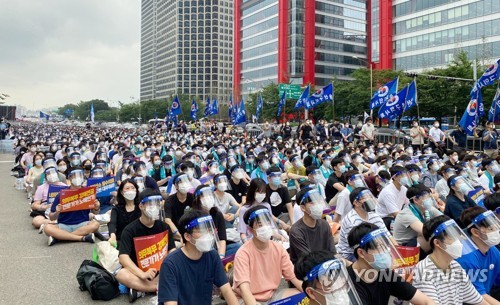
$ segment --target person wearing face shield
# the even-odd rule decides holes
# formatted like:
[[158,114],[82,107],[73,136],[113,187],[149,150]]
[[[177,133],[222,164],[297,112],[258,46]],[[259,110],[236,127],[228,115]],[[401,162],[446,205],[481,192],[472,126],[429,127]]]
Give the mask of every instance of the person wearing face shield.
[[[53,167],[57,169],[58,165],[53,157],[47,157],[42,160],[42,166],[44,170],[44,172],[40,175],[36,176],[33,180],[33,186],[31,190],[32,194],[32,196],[34,196],[39,186],[42,185],[45,181],[45,170],[48,168]],[[58,179],[66,185],[67,181],[66,176],[62,173],[58,171],[56,171],[58,175]]]
[[[362,223],[352,228],[348,237],[349,246],[354,249],[354,255],[357,260],[351,265],[347,267],[347,271],[352,282],[363,304],[368,305],[387,305],[391,296],[401,300],[409,301],[413,304],[418,305],[437,305],[433,300],[399,276],[393,269],[401,267],[400,262],[403,262],[402,258],[394,245],[388,236],[388,232],[370,223]],[[438,303],[441,304],[459,304],[457,303]]]
[[467,195],[474,190],[468,181],[461,176],[453,175],[455,176],[450,176],[447,182],[450,189],[450,192],[446,199],[446,204],[444,214],[457,222],[461,227],[462,225],[460,218],[463,211],[468,208],[476,206],[476,203]]
[[[248,227],[254,237],[243,245],[236,254],[234,261],[234,276],[233,289],[239,299],[246,304],[261,304],[260,302],[267,304],[296,294],[302,291],[302,282],[297,279],[293,271],[293,267],[288,254],[282,245],[271,241],[271,236],[278,234],[272,216],[267,208],[262,206],[255,206],[246,211],[243,218],[245,223]],[[290,281],[296,289],[279,289],[282,277],[287,281]]]
[[[264,200],[265,202],[269,202],[271,206],[272,214],[286,224],[291,222],[293,218],[293,206],[290,197],[288,189],[282,184],[283,175],[279,167],[273,166],[267,170],[267,176],[269,182],[266,187],[266,197]],[[290,229],[289,225],[286,225],[286,229]]]
[[149,268],[146,270],[139,268],[138,259],[136,252],[137,245],[135,239],[142,237],[153,236],[159,234],[167,234],[168,244],[164,246],[168,252],[172,252],[175,248],[175,244],[172,232],[160,217],[163,203],[163,199],[159,191],[151,189],[145,189],[139,196],[139,208],[141,211],[141,216],[126,226],[121,235],[119,251],[119,261],[122,268],[115,272],[116,279],[123,285],[129,288],[129,301],[133,302],[139,297],[144,296],[144,292],[156,292],[158,285],[158,270],[154,268]]
[[427,162],[427,165],[428,171],[424,172],[422,176],[422,181],[426,187],[433,189],[435,188],[437,183],[440,179],[440,177],[439,173],[442,166],[442,165],[438,159],[434,158],[429,158]]
[[269,168],[270,168],[270,164],[267,157],[263,154],[259,154],[256,159],[256,164],[258,165],[255,169],[251,174],[250,176],[251,180],[256,179],[254,178],[259,178],[264,180],[267,185],[268,183],[268,178],[266,173]]
[[212,289],[213,285],[219,288],[224,298],[228,305],[237,305],[238,302],[232,290],[225,273],[222,263],[215,250],[219,241],[215,232],[215,227],[212,218],[205,213],[197,210],[189,210],[183,215],[179,221],[179,230],[182,236],[184,243],[182,248],[167,256],[163,262],[160,271],[158,290],[158,302],[161,304],[168,304],[189,305],[193,304],[208,305],[212,304]]
[[[51,221],[57,220],[57,224],[50,223],[44,227],[44,231],[48,237],[48,245],[51,246],[58,241],[77,241],[94,243],[94,233],[98,231],[99,227],[99,223],[93,220],[89,221],[89,217],[91,212],[95,214],[99,213],[100,205],[99,201],[95,200],[94,205],[94,209],[90,210],[80,210],[61,213],[62,209],[60,203],[60,197],[59,194],[55,197],[50,209],[49,217]],[[83,170],[80,168],[74,168],[69,173],[68,177],[71,183],[69,190],[76,190],[82,187],[84,180]]]
[[435,186],[435,190],[441,200],[445,200],[449,193],[450,189],[449,189],[447,181],[448,181],[449,177],[456,175],[456,173],[455,168],[451,166],[446,164],[440,168],[440,174],[442,178],[437,182]]
[[36,191],[33,196],[33,202],[31,205],[31,211],[30,216],[33,217],[32,224],[35,229],[40,229],[39,233],[43,233],[43,226],[50,222],[48,215],[51,205],[48,201],[48,192],[50,185],[66,186],[66,184],[61,181],[56,168],[50,163],[50,165],[45,168],[43,175],[43,183],[36,188]]
[[[369,190],[363,186],[359,188],[354,188],[349,195],[349,198],[352,205],[352,210],[345,215],[342,220],[341,225],[339,241],[337,245],[337,251],[346,259],[353,262],[357,259],[351,246],[349,245],[348,236],[351,230],[362,222],[373,224],[379,228],[385,230],[385,225],[382,219],[375,211],[375,209],[378,204],[377,200]],[[396,243],[392,236],[388,232],[388,238],[395,243]]]
[[[286,173],[288,179],[288,185],[287,185],[290,195],[290,196],[294,196],[299,189],[299,184],[301,180],[307,178],[306,174],[306,170],[301,159],[299,155],[294,154],[290,156],[289,160],[290,166],[287,170]],[[286,163],[285,166],[286,169]]]
[[404,205],[410,203],[406,195],[407,188],[411,186],[411,181],[406,168],[399,166],[394,166],[390,168],[392,180],[387,186],[383,188],[378,197],[379,204],[377,205],[376,212],[383,218],[389,230],[391,223],[399,212],[400,212]]
[[239,213],[240,206],[233,196],[229,192],[231,187],[227,178],[224,174],[219,174],[214,177],[214,182],[215,192],[214,190],[215,205],[222,213],[226,222],[226,227],[231,228],[234,221]]
[[143,178],[144,187],[160,191],[159,190],[158,184],[156,182],[152,177],[148,175],[147,169],[145,163],[141,161],[139,161],[134,163],[132,167],[135,174],[135,175]]
[[246,201],[246,196],[248,189],[248,183],[244,179],[246,174],[244,170],[241,165],[236,165],[230,168],[231,177],[229,181],[229,185],[230,187],[228,191],[234,198],[239,205],[243,205]]
[[500,173],[500,167],[495,159],[489,158],[484,158],[481,163],[484,170],[483,174],[479,177],[479,182],[480,184],[484,189],[487,194],[489,194],[493,192],[494,182],[494,178],[496,174]]
[[185,173],[180,173],[175,176],[173,180],[176,191],[175,193],[168,196],[165,203],[165,221],[172,231],[174,236],[178,242],[182,241],[182,237],[178,230],[179,224],[179,220],[185,212],[187,208],[192,207],[194,200],[194,193],[189,191],[192,189],[192,185],[187,174]]
[[298,221],[293,224],[289,232],[290,242],[290,259],[295,264],[300,257],[307,254],[312,251],[323,250],[327,250],[334,254],[336,253],[335,245],[331,228],[327,221],[323,217],[323,211],[328,208],[324,199],[313,185],[312,187],[305,187],[298,192],[297,197],[297,202],[303,215]]
[[357,292],[342,261],[338,260],[331,252],[324,250],[313,251],[302,256],[295,265],[294,270],[298,279],[303,279],[302,286],[303,290],[309,299],[311,305],[363,305]]
[[343,217],[352,210],[353,207],[349,197],[351,192],[356,188],[362,187],[367,189],[367,186],[362,175],[358,174],[358,172],[354,170],[350,170],[345,173],[344,177],[347,182],[347,187],[338,194],[334,218],[333,217],[333,221],[340,224]]
[[216,175],[220,173],[220,171],[219,162],[215,160],[209,160],[211,161],[207,161],[207,166],[208,170],[200,177],[199,181],[203,184],[213,184],[213,177]]
[[399,245],[406,246],[415,247],[419,244],[422,251],[421,258],[423,258],[425,253],[429,251],[430,247],[423,237],[422,229],[424,222],[443,214],[437,208],[437,204],[432,195],[431,190],[421,184],[408,188],[407,196],[410,201],[410,204],[404,207],[402,211],[396,216],[394,224],[394,237]]
[[[462,231],[455,221],[444,215],[434,218],[424,223],[423,232],[424,237],[429,243],[432,250],[432,253],[418,263],[414,271],[413,286],[423,292],[438,304],[488,304],[478,292],[471,282],[465,271],[456,260],[460,257],[476,251],[476,247],[466,234]],[[446,272],[446,276],[443,276],[443,272]]]
[[151,156],[151,166],[148,172],[149,177],[150,176],[157,182],[158,186],[164,186],[168,181],[170,177],[171,176],[167,176],[165,168],[159,154],[155,153],[154,152]]
[[498,304],[499,297],[498,292],[493,291],[493,287],[498,285],[500,278],[500,268],[496,267],[500,260],[500,252],[497,246],[500,242],[500,222],[493,212],[478,206],[464,210],[461,216],[461,220],[465,227],[467,232],[477,249],[457,259],[457,261],[466,272],[485,272],[481,270],[488,270],[484,278],[471,278],[471,282],[477,290],[489,304]]

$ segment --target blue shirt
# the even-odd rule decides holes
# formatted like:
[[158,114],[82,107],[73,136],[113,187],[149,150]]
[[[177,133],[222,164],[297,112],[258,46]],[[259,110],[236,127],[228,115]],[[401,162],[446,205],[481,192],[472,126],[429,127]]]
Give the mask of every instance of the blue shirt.
[[260,167],[257,167],[251,174],[251,180],[252,180],[256,178],[260,178],[264,180],[267,185],[268,183],[268,181],[267,174],[261,171]]
[[[78,210],[80,211],[61,212],[58,216],[58,220],[57,218],[58,223],[68,225],[73,225],[81,223],[87,221],[89,221],[89,216],[90,210]],[[60,194],[57,194],[51,207],[51,212],[54,213],[56,212],[56,208],[57,206],[60,202]]]
[[212,305],[212,288],[214,284],[218,287],[225,285],[228,281],[220,258],[215,250],[203,254],[199,260],[192,260],[185,255],[183,251],[179,249],[168,255],[163,262],[160,271],[158,293],[158,302],[162,304],[169,301],[176,301],[178,305]]
[[[491,247],[485,255],[477,249],[470,253],[457,259],[457,261],[467,273],[472,283],[480,295],[489,294],[492,287],[500,285],[500,251],[495,247]],[[482,273],[486,272],[486,274]]]

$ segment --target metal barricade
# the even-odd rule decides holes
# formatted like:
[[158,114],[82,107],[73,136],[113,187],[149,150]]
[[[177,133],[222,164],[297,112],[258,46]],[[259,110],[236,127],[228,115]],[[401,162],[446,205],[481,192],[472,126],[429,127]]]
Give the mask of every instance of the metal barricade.
[[0,153],[4,153],[12,154],[14,151],[13,144],[14,146],[14,140],[1,140],[0,143]]

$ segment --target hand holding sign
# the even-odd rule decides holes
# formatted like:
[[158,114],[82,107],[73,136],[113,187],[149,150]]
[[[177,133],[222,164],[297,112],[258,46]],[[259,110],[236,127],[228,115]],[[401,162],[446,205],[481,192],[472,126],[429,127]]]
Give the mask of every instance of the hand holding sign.
[[60,202],[56,208],[56,210],[63,213],[66,212],[94,209],[96,201],[96,186],[82,188],[74,190],[60,190]]

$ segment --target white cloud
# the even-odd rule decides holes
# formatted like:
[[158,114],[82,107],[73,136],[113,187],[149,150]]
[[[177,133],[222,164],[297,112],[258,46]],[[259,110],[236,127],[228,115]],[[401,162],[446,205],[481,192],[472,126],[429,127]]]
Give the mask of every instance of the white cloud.
[[61,106],[67,103],[76,103],[81,100],[97,98],[113,101],[129,101],[130,96],[139,97],[140,55],[140,1],[126,0],[25,0],[21,1],[1,0],[2,16],[0,20],[0,92],[9,94],[8,104],[19,104],[29,109]]

